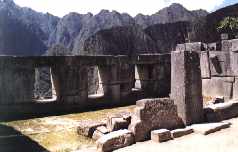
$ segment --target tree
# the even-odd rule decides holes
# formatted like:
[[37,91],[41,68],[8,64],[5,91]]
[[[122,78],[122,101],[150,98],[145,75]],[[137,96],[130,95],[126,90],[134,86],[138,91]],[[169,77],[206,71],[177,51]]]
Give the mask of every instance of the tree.
[[221,22],[220,21],[217,27],[217,31],[220,33],[226,33],[230,34],[234,36],[237,35],[238,31],[238,17],[228,17],[224,18]]

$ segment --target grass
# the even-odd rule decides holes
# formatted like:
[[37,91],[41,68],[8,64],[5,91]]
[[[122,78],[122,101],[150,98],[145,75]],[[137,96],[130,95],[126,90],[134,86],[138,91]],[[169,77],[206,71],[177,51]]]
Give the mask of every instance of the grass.
[[58,116],[47,117],[43,118],[38,118],[26,120],[22,120],[7,122],[0,122],[2,124],[12,127],[20,132],[26,136],[27,136],[38,143],[43,147],[50,151],[55,152],[64,152],[81,149],[89,147],[95,147],[95,142],[88,138],[81,136],[77,134],[77,127],[76,123],[80,121],[89,120],[96,120],[96,121],[105,119],[109,115],[117,113],[124,111],[128,111],[132,112],[135,106],[129,106],[127,107],[123,107],[87,112]]

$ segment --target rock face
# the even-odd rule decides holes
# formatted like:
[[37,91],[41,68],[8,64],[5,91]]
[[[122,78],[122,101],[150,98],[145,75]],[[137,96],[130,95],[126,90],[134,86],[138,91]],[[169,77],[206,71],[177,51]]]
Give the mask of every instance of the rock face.
[[112,132],[104,136],[103,136],[96,142],[97,146],[97,150],[100,152],[110,152],[114,150],[128,146],[134,143],[134,138],[133,133],[127,130],[120,130],[118,131]]
[[162,98],[164,99],[147,99],[141,100],[136,103],[137,106],[135,110],[136,116],[132,117],[132,121],[129,127],[129,130],[131,130],[135,136],[135,140],[136,142],[141,141],[148,139],[150,135],[150,131],[157,129],[164,129],[162,128],[168,129],[172,129],[176,128],[183,127],[183,125],[182,121],[178,116],[177,111],[177,107],[174,105],[173,100],[166,98]]
[[155,42],[151,39],[151,37],[144,32],[143,29],[138,26],[125,26],[123,27],[116,27],[109,30],[103,30],[97,33],[93,36],[86,40],[84,46],[84,51],[80,52],[83,54],[90,54],[94,55],[98,54],[111,55],[133,55],[138,54],[151,53],[156,52],[158,47],[157,47]]
[[137,24],[142,25],[142,27],[146,28],[147,27],[155,24],[159,24],[172,23],[180,21],[192,21],[200,17],[205,16],[209,13],[208,12],[204,10],[200,10],[190,11],[183,7],[181,4],[174,3],[168,7],[165,8],[150,16],[139,14],[135,17],[135,20]]
[[59,18],[49,14],[44,14],[36,12],[28,8],[22,8],[16,5],[13,1],[9,0],[0,1],[0,20],[1,18],[0,27],[0,35],[1,41],[0,50],[6,50],[6,52],[0,52],[1,54],[16,55],[39,55],[43,54],[46,50],[49,37],[51,33],[54,29],[57,24]]

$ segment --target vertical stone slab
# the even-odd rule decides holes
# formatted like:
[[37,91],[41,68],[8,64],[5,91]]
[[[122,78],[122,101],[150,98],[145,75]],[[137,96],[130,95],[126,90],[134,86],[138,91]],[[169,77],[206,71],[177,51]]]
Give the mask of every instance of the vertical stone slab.
[[118,80],[119,80],[119,74],[118,65],[112,64],[114,65],[111,65],[99,66],[99,71],[102,83],[104,95],[106,99],[110,100],[113,103],[118,103],[120,100],[120,84]]
[[233,99],[238,99],[238,77],[235,77],[235,81],[233,85]]
[[52,68],[52,76],[54,85],[56,92],[57,97],[57,101],[60,102],[68,104],[68,103],[71,104],[86,105],[86,103],[88,96],[88,84],[87,67],[85,66],[55,66],[53,67]]
[[209,59],[209,52],[207,51],[203,51],[205,52],[201,52],[200,64],[201,66],[201,72],[202,78],[211,78],[210,64]]
[[231,59],[230,64],[233,75],[238,76],[238,39],[233,39],[235,40],[230,40],[231,46],[230,57]]
[[189,125],[194,123],[198,123],[203,121],[203,111],[202,88],[202,82],[201,78],[200,61],[199,54],[195,52],[185,51],[174,51],[171,55],[171,98],[175,100],[174,101],[178,108],[178,113],[181,118],[186,125]]
[[119,68],[118,70],[120,71],[119,74],[120,92],[121,99],[122,98],[127,97],[132,91],[133,86],[134,88],[135,80],[135,70],[134,65],[125,63],[121,63],[118,68]]
[[9,58],[9,59],[1,61],[0,62],[0,104],[15,104],[28,103],[33,101],[34,93],[35,72],[35,70],[31,64],[29,63],[22,62],[18,62],[13,58]]

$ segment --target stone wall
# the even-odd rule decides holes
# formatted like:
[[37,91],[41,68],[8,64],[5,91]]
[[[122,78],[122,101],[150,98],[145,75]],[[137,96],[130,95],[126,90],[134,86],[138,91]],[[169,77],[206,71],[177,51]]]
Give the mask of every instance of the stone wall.
[[[56,96],[56,102],[60,104],[75,104],[84,106],[88,105],[88,91],[89,93],[88,84],[88,75],[90,67],[97,67],[100,75],[102,88],[104,95],[104,99],[114,105],[119,104],[123,101],[127,101],[132,93],[135,83],[135,67],[146,67],[138,73],[142,76],[148,76],[145,79],[141,77],[136,81],[142,81],[143,87],[141,88],[149,97],[152,89],[154,96],[169,96],[170,88],[170,56],[168,55],[152,54],[154,55],[140,55],[132,57],[124,56],[52,56],[28,57],[0,56],[0,72],[1,70],[0,79],[0,104],[34,103],[34,91],[35,75],[36,68],[46,67],[50,68],[51,77]],[[144,81],[148,81],[150,83],[144,83]]]
[[237,85],[238,81],[237,77],[238,73],[238,39],[235,39],[231,40],[223,40],[219,43],[215,43],[216,45],[212,44],[215,46],[219,46],[221,43],[221,47],[213,47],[213,49],[209,48],[210,44],[207,45],[207,49],[201,52],[201,61],[200,59],[201,65],[202,76],[203,90],[203,95],[205,96],[212,97],[221,96],[225,98],[226,100],[238,98],[237,94],[238,90]]

